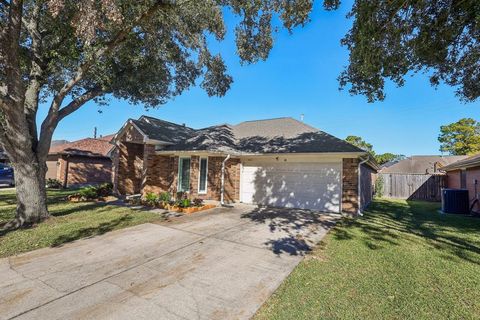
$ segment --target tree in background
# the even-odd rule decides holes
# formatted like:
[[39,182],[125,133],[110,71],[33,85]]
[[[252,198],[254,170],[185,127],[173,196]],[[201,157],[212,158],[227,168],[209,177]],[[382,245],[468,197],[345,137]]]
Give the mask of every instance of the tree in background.
[[463,118],[456,122],[446,125],[440,127],[440,134],[438,139],[441,144],[440,151],[447,152],[452,155],[466,155],[480,152],[480,123],[472,118]]
[[381,154],[377,154],[375,157],[377,163],[381,165],[389,162],[402,160],[403,159],[405,158],[405,155],[402,155],[390,153],[386,152],[388,153]]
[[375,159],[377,163],[381,165],[390,161],[400,160],[406,157],[403,155],[399,155],[391,153],[377,154],[375,153],[373,149],[373,145],[367,142],[362,138],[358,136],[350,135],[345,138],[345,142],[346,141],[353,145],[358,147],[363,150],[369,152]]
[[[355,0],[353,7],[348,16],[354,20],[352,27],[341,42],[349,51],[349,64],[339,77],[340,85],[343,89],[348,85],[350,94],[361,94],[366,96],[369,102],[385,99],[385,81],[389,80],[400,86],[404,85],[408,73],[427,72],[430,76],[430,83],[434,86],[444,83],[457,88],[456,93],[462,101],[474,101],[480,96],[480,34],[479,29],[480,1],[476,0],[413,1],[367,0]],[[341,0],[328,0],[329,7],[336,10]]]
[[372,154],[373,157],[376,154],[374,153],[372,144],[368,143],[362,138],[358,136],[350,135],[345,138],[345,141],[363,150]]
[[[288,31],[309,21],[313,0],[258,0],[254,1],[220,0],[193,1],[189,0],[23,0],[0,0],[0,143],[7,153],[15,170],[17,197],[16,219],[3,228],[13,228],[48,218],[45,184],[46,160],[53,133],[60,121],[80,108],[90,100],[105,104],[105,94],[124,99],[133,104],[143,104],[147,107],[159,106],[197,83],[211,96],[223,96],[230,87],[232,79],[220,54],[211,52],[209,44],[224,40],[226,32],[224,13],[230,10],[238,22],[235,28],[237,52],[242,63],[253,63],[267,58],[273,45],[273,34],[280,22]],[[47,117],[38,123],[37,112],[41,102],[48,103]]]

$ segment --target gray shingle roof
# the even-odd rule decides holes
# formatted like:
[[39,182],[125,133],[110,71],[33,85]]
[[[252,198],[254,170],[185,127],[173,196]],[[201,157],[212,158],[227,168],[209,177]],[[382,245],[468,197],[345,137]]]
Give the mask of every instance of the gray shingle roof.
[[[460,160],[464,159],[468,156],[412,156],[405,159],[401,160],[394,164],[390,166],[381,169],[380,173],[401,173],[424,174],[429,174],[438,173],[443,167],[456,162]],[[436,167],[437,171],[434,171]]]
[[150,139],[162,141],[175,144],[192,137],[195,133],[194,129],[181,125],[166,121],[151,117],[146,116],[142,116],[137,120],[130,120]]
[[452,163],[442,168],[442,170],[447,171],[456,170],[462,168],[476,167],[480,166],[480,154],[477,154],[472,156],[466,157],[468,156],[461,156],[464,158]]
[[228,124],[213,126],[197,130],[181,125],[149,117],[144,116],[137,120],[132,120],[148,138],[168,142],[172,144],[165,147],[164,151],[201,151],[206,150],[211,151],[237,153],[303,153],[352,152],[364,152],[364,151],[342,140],[292,118],[281,118],[243,122],[233,126]]

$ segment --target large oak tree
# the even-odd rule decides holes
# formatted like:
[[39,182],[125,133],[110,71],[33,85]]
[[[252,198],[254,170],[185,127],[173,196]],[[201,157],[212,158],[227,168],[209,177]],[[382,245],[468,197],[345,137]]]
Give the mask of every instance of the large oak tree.
[[[443,83],[455,87],[458,97],[464,101],[475,101],[480,95],[480,1],[476,0],[355,0],[349,17],[353,19],[353,26],[342,41],[349,51],[349,64],[339,78],[341,87],[348,87],[351,94],[363,94],[371,102],[385,99],[385,81],[389,80],[399,86],[404,85],[406,76],[419,72],[426,72],[433,86]],[[331,6],[338,6],[341,0],[328,0]]]
[[[226,72],[226,67],[221,56],[208,50],[210,42],[223,40],[226,32],[224,14],[227,9],[236,17],[235,35],[238,55],[243,63],[251,63],[267,58],[273,44],[272,32],[280,25],[290,30],[307,22],[314,0],[83,0],[0,0],[0,141],[14,166],[17,191],[17,208],[16,219],[4,227],[11,228],[39,221],[48,217],[45,184],[46,160],[53,133],[59,122],[91,100],[101,101],[106,94],[150,107],[159,106],[198,82],[209,95],[223,96],[230,86],[233,80]],[[48,103],[49,108],[47,117],[37,124],[37,112],[40,103]]]

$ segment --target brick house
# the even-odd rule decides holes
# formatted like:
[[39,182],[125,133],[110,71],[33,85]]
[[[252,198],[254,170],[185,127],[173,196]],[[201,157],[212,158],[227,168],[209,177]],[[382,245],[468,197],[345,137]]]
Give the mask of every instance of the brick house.
[[110,142],[113,136],[111,135],[99,139],[87,138],[72,142],[51,146],[47,160],[47,171],[46,178],[57,179],[61,182],[64,187],[99,184],[105,182],[112,182],[112,164],[111,153],[114,147]]
[[279,207],[303,208],[331,212],[359,213],[372,199],[372,175],[379,168],[368,153],[346,142],[292,118],[282,118],[243,122],[236,125],[223,124],[197,130],[181,125],[142,115],[138,120],[128,120],[112,140],[116,147],[114,159],[114,185],[117,192],[122,195],[168,192],[174,195],[179,191],[188,193],[190,197],[227,202],[240,202]]
[[[479,199],[480,185],[480,154],[475,155],[456,162],[442,168],[442,170],[446,172],[447,176],[447,188],[456,189],[467,189],[469,194],[469,205],[472,205],[475,200]],[[480,205],[478,201],[472,209],[477,212],[480,212]]]

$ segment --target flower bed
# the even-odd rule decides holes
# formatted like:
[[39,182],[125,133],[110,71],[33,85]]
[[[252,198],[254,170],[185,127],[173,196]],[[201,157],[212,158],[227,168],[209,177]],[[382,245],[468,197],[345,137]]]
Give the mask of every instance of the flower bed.
[[189,214],[200,211],[210,209],[217,206],[213,204],[204,204],[203,200],[196,198],[192,200],[187,197],[187,194],[180,192],[176,194],[176,198],[172,200],[172,196],[167,192],[163,192],[159,194],[153,193],[148,193],[143,196],[141,200],[141,204],[148,207],[165,209],[169,211],[178,212]]
[[217,206],[213,204],[204,204],[206,205],[199,206],[195,206],[183,208],[175,205],[167,205],[164,209],[168,210],[169,211],[179,212],[183,213],[190,214],[200,211],[214,208]]

